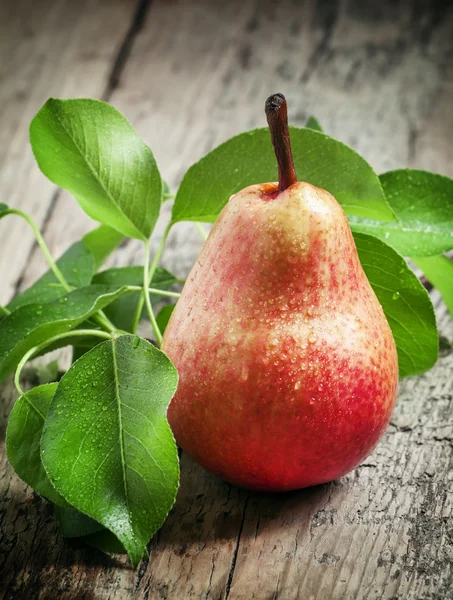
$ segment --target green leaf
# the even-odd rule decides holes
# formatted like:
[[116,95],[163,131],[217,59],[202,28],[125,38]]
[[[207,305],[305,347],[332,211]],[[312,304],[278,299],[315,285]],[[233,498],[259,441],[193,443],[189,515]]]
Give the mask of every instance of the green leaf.
[[[268,129],[258,129],[234,137],[211,152],[188,170],[176,195],[172,216],[173,222],[184,220],[213,222],[232,194],[249,185],[277,180],[277,166]],[[349,147],[319,132],[304,128],[290,128],[292,148],[298,179],[328,190],[341,203],[348,214],[383,220],[392,220],[394,216],[386,201],[379,179],[368,163]]]
[[[108,269],[100,272],[95,275],[93,279],[93,283],[112,286],[133,285],[143,285],[143,266],[127,266]],[[163,268],[157,268],[153,277],[151,287],[166,290],[178,281],[176,277]]]
[[49,338],[69,331],[112,302],[128,291],[126,288],[114,289],[104,285],[91,285],[74,291],[53,302],[45,304],[32,304],[20,307],[4,318],[0,323],[0,380],[4,379],[12,372],[26,352]]
[[156,318],[157,323],[162,334],[164,333],[169,321],[175,307],[175,305],[165,305],[159,312]]
[[141,139],[126,119],[110,105],[100,101],[87,99],[65,100],[49,99],[33,119],[30,128],[30,140],[35,157],[41,170],[51,181],[72,193],[84,211],[92,218],[130,237],[146,240],[150,237],[159,214],[162,198],[162,181],[153,155],[150,149]]
[[125,239],[124,235],[115,230],[105,225],[100,225],[100,226],[89,232],[83,237],[82,241],[91,251],[94,258],[95,270],[98,270],[104,263],[107,258],[121,243]]
[[423,271],[425,276],[431,284],[439,290],[450,313],[453,317],[453,263],[450,258],[443,256],[438,256],[434,257],[426,257],[422,258],[418,257],[410,259]]
[[99,523],[86,515],[72,508],[64,508],[55,506],[55,513],[58,529],[62,536],[72,538],[77,537],[81,538],[84,542],[106,553],[118,553],[125,554],[126,552],[123,545],[119,541],[113,533],[106,529]]
[[[95,267],[93,255],[90,249],[82,242],[77,242],[71,246],[60,258],[56,263],[69,285],[77,288],[89,285],[95,271]],[[24,292],[17,296],[8,304],[7,308],[12,311],[20,306],[36,303],[46,303],[54,301],[66,293],[65,289],[57,279],[52,271],[48,270],[46,273]]]
[[[103,529],[83,537],[82,540],[89,545],[105,553],[126,554],[127,552],[124,546],[112,532],[104,528]],[[145,548],[143,558],[149,558],[149,556],[146,548]]]
[[305,127],[323,133],[323,129],[320,124],[316,117],[312,116],[311,115],[308,119]]
[[67,506],[66,502],[52,485],[42,465],[40,455],[40,441],[43,427],[50,403],[58,386],[57,382],[33,388],[18,399],[14,405],[9,418],[6,435],[6,448],[8,458],[18,476],[38,493],[55,503]]
[[420,374],[428,370],[435,364],[438,354],[438,335],[433,307],[428,294],[414,273],[410,270],[405,261],[397,252],[380,240],[370,235],[359,233],[353,233],[358,253],[366,275],[383,309],[393,333],[398,353],[399,371],[401,377]]
[[72,364],[95,346],[102,342],[103,340],[99,338],[93,337],[78,339],[74,338],[73,343],[67,344],[73,346],[72,351]]
[[[131,332],[136,308],[139,298],[141,292],[134,292],[124,296],[109,306],[105,311],[108,318],[120,329]],[[132,285],[143,286],[143,267],[137,266],[127,266],[123,267],[109,269],[96,274],[92,282],[111,286]],[[151,283],[151,287],[164,290],[168,290],[173,285],[177,282],[176,278],[166,270],[158,268],[155,272]],[[152,294],[151,299],[152,304],[156,304],[162,297]],[[146,314],[145,308],[142,315]]]
[[163,202],[165,202],[174,198],[174,196],[170,189],[170,188],[167,182],[163,181]]
[[388,201],[398,219],[390,223],[385,223],[374,220],[363,220],[354,217],[350,218],[351,228],[356,231],[372,234],[381,239],[405,256],[431,256],[438,255],[453,248],[453,180],[446,177],[428,172],[408,169],[389,172],[380,177]]
[[114,533],[126,549],[135,567],[145,552],[147,542],[162,524],[174,502],[178,485],[179,470],[176,446],[166,418],[167,407],[177,387],[177,372],[165,354],[137,336],[123,335],[116,340],[101,343],[79,359],[62,378],[50,408],[41,443],[43,464],[53,484],[71,505],[97,521]]
[[93,519],[73,508],[66,508],[55,506],[55,516],[59,532],[64,537],[72,538],[85,536],[104,529],[102,525]]

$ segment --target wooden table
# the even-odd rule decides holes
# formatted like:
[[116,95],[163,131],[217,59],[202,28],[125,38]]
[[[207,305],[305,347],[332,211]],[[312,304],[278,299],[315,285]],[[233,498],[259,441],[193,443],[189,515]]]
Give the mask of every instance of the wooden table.
[[[288,95],[291,123],[301,126],[312,112],[319,118],[328,133],[361,151],[378,172],[405,166],[427,169],[453,176],[453,12],[446,2],[408,2],[340,2],[172,0],[39,0],[4,0],[0,5],[0,201],[28,210],[37,221],[56,256],[93,225],[68,195],[57,190],[37,171],[28,142],[28,123],[47,97],[90,96],[107,100],[123,112],[153,149],[164,176],[175,189],[185,170],[208,150],[235,133],[264,124],[263,101],[270,92],[281,91]],[[401,382],[398,405],[384,440],[363,465],[339,481],[290,494],[264,496],[232,487],[206,473],[183,454],[181,488],[172,514],[150,544],[150,558],[134,573],[125,559],[116,560],[57,535],[50,505],[31,492],[14,474],[5,457],[3,440],[7,415],[16,396],[11,380],[2,386],[0,500],[1,519],[0,598],[14,599],[253,599],[453,599],[453,416],[452,385],[453,352],[447,351],[429,374]],[[25,223],[13,217],[1,225],[0,303],[41,275],[46,266]],[[197,230],[188,223],[174,228],[162,264],[178,275],[185,276],[202,244]],[[120,265],[143,261],[139,244],[132,241],[123,246],[111,263]],[[452,323],[437,293],[432,293],[442,334],[452,339]],[[158,238],[169,215],[166,207],[153,242]]]

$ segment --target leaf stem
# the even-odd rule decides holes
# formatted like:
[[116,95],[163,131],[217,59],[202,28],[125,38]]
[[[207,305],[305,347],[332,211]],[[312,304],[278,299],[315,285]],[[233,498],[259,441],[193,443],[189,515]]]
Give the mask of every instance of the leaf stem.
[[29,350],[23,357],[17,366],[14,378],[14,382],[17,390],[22,397],[25,394],[20,385],[20,376],[24,366],[33,356],[56,341],[69,337],[80,336],[94,336],[106,339],[111,339],[111,336],[107,332],[89,329],[85,330],[79,329],[81,330],[74,330],[53,336]]
[[150,251],[149,246],[149,242],[147,241],[144,243],[145,247],[145,259],[143,272],[144,272],[143,290],[142,297],[144,297],[145,302],[149,318],[155,334],[158,345],[160,346],[162,342],[162,335],[154,314],[152,306],[150,299],[149,286],[149,255]]
[[[162,296],[164,297],[179,298],[181,294],[177,292],[166,291],[156,288],[148,288],[148,290],[149,294]],[[144,287],[138,286],[130,285],[128,286],[124,286],[126,287],[128,291],[136,292],[137,291],[142,291]]]
[[206,241],[208,237],[208,233],[205,230],[200,222],[195,222],[195,225],[200,233],[203,239]]
[[[71,292],[74,288],[69,285],[53,258],[35,222],[29,215],[22,211],[17,209],[7,209],[0,214],[0,219],[9,214],[17,215],[25,219],[32,229],[35,235],[37,242],[41,249],[52,271],[57,279],[65,289],[66,291]],[[115,331],[117,329],[113,323],[109,320],[103,311],[98,311],[98,313],[92,317],[102,328],[109,332]],[[5,312],[5,315],[10,314],[9,310],[3,307],[0,307],[1,312]]]
[[[163,234],[162,238],[157,249],[153,260],[149,268],[147,281],[151,282],[164,248],[168,235],[173,224],[171,220],[166,227]],[[132,327],[132,332],[136,333],[138,325],[142,312],[145,301],[145,295],[146,294],[142,293],[139,298],[134,316]],[[147,263],[149,260],[149,251],[146,259]]]
[[96,322],[108,332],[111,333],[117,330],[117,328],[108,318],[102,310],[100,310],[92,316],[92,319]]
[[166,227],[163,234],[162,238],[156,251],[156,253],[150,266],[148,276],[149,281],[151,282],[164,248],[167,239],[171,228],[173,224],[171,220]]
[[33,231],[38,244],[40,247],[52,271],[57,279],[68,292],[73,290],[67,282],[54,260],[35,222],[29,215],[22,211],[17,209],[8,209],[0,214],[0,219],[9,214],[20,216],[27,221]]
[[5,307],[1,305],[0,306],[0,313],[2,313],[6,316],[10,314],[12,312]]

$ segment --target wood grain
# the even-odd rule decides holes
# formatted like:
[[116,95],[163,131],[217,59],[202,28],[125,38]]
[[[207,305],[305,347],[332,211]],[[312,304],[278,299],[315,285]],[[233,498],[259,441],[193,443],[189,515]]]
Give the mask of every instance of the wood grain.
[[[34,2],[22,0],[0,2],[0,56],[4,57],[0,65],[0,166],[0,202],[29,211],[40,227],[45,228],[56,189],[40,172],[34,160],[28,140],[28,130],[31,119],[50,96],[62,97],[101,96],[109,88],[109,78],[135,10],[133,0],[112,0],[107,3],[100,0],[41,0]],[[0,226],[0,237],[3,256],[14,256],[14,269],[9,259],[0,262],[0,303],[6,303],[16,290],[34,242],[33,235],[25,222],[17,217],[9,217],[7,227],[3,221]]]
[[[25,3],[6,1],[0,9],[19,32],[28,18],[34,29],[34,38],[14,42],[14,68],[2,65],[1,77],[8,77],[8,91],[0,91],[3,159],[0,180],[9,203],[25,208],[43,225],[49,245],[57,256],[92,225],[66,193],[56,195],[34,166],[26,142],[28,121],[49,94],[105,96],[128,117],[154,151],[163,175],[175,190],[185,170],[205,152],[235,133],[264,124],[263,101],[271,92],[282,91],[288,97],[291,123],[302,126],[309,115],[316,114],[327,132],[358,149],[378,172],[405,166],[429,169],[452,176],[453,10],[442,3],[332,1],[328,3],[295,0],[215,3],[208,0],[156,0],[137,3],[42,1],[33,6],[36,18],[26,17]],[[452,353],[445,353],[431,373],[402,382],[397,409],[385,438],[364,465],[340,481],[295,493],[276,496],[254,494],[234,488],[207,474],[184,454],[181,459],[182,477],[177,503],[164,526],[150,544],[150,560],[133,573],[124,559],[115,560],[74,542],[62,541],[56,533],[50,507],[18,480],[7,463],[2,445],[0,485],[2,598],[238,599],[366,599],[371,598],[427,600],[453,598],[452,476],[453,420]],[[1,228],[3,256],[15,256],[1,265],[4,300],[19,286],[29,285],[46,267],[38,250],[17,246],[24,229]],[[202,243],[192,224],[179,224],[172,231],[162,264],[185,277]],[[126,264],[143,260],[140,244],[130,241],[122,247],[111,263]],[[441,331],[452,339],[451,319],[434,293]],[[1,388],[4,424],[15,396],[9,382]],[[153,240],[154,248],[171,210],[166,205]],[[85,63],[94,52],[95,58],[87,73]],[[14,99],[18,89],[25,98]],[[22,10],[20,18],[10,12]]]

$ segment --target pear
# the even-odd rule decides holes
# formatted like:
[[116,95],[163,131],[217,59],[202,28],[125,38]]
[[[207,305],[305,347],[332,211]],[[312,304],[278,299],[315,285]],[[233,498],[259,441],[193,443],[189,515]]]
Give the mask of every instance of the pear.
[[297,182],[289,143],[286,100],[278,93],[267,100],[266,111],[279,167],[279,182],[253,185],[232,196],[217,220],[191,272],[165,332],[162,347],[179,371],[179,387],[169,407],[168,419],[178,444],[206,469],[236,485],[256,490],[279,491],[297,489],[337,479],[358,465],[374,448],[389,422],[397,395],[398,367],[394,339],[382,309],[362,269],[345,214],[331,193],[304,182]]

